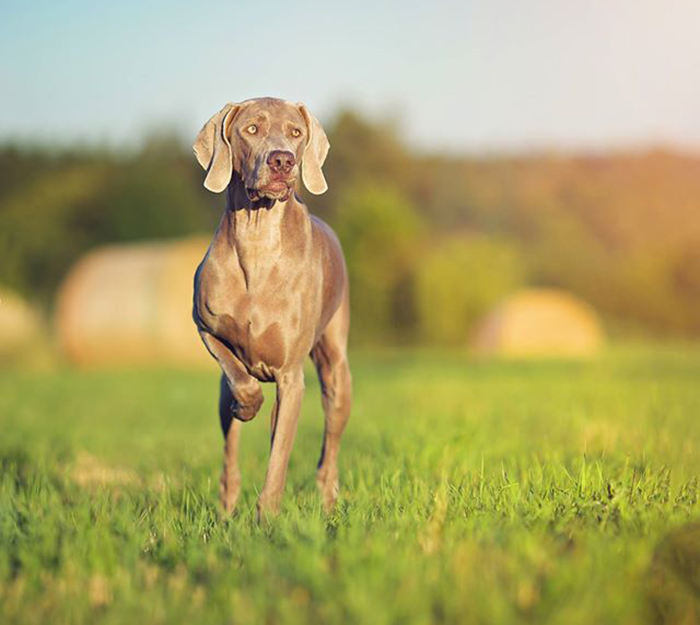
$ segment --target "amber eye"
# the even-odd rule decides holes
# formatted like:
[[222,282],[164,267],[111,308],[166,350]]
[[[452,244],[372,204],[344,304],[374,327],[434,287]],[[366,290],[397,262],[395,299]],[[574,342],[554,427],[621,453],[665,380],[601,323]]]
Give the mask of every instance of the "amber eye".
[[291,132],[292,136],[296,138],[300,137],[302,133],[300,129],[296,128],[293,128]]
[[249,125],[246,129],[247,132],[252,135],[256,134],[258,132],[258,128],[256,125],[252,124],[253,125]]

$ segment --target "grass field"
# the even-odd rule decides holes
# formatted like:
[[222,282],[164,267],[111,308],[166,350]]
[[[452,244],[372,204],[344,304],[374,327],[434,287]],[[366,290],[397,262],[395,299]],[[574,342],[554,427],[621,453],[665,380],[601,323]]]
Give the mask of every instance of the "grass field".
[[325,518],[316,495],[314,475],[322,428],[318,386],[310,375],[282,515],[268,526],[255,524],[255,499],[266,469],[270,396],[257,420],[244,427],[242,447],[243,496],[236,517],[221,521],[216,501],[222,446],[215,412],[217,375],[204,372],[144,371],[86,372],[3,372],[0,378],[0,616],[4,622],[175,623],[635,623],[692,617],[700,578],[698,482],[700,474],[700,349],[621,349],[594,363],[495,363],[471,361],[459,355],[428,352],[356,354],[352,360],[356,401],[341,457],[342,499],[334,515]]

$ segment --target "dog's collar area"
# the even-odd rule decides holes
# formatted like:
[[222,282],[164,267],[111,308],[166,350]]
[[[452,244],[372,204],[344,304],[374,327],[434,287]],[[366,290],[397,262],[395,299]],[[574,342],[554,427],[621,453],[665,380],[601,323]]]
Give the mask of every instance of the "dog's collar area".
[[280,198],[274,198],[261,194],[259,190],[246,187],[239,176],[235,175],[227,189],[227,209],[232,211],[247,210],[271,209],[277,202],[284,203],[293,195],[293,189],[290,188],[288,193]]
[[264,196],[260,198],[255,200],[252,199],[243,206],[233,206],[234,210],[249,210],[272,209],[273,207],[278,201],[277,199],[265,197]]
[[271,197],[258,189],[252,188],[246,188],[245,191],[249,200],[254,203],[266,200],[270,200],[273,202],[278,201],[282,203],[288,201],[293,192],[293,188],[288,187],[285,193],[279,197]]

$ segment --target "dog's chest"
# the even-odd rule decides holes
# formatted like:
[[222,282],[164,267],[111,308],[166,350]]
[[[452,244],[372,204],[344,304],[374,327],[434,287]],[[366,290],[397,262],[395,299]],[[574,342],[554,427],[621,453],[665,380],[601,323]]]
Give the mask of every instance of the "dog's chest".
[[282,258],[261,259],[257,254],[251,262],[246,262],[244,252],[236,261],[210,271],[204,268],[202,288],[201,317],[206,329],[229,344],[236,355],[255,376],[263,378],[270,378],[270,373],[283,368],[287,362],[294,361],[311,349],[313,337],[304,321],[314,317],[313,300],[304,279],[308,277],[303,263],[294,265]]

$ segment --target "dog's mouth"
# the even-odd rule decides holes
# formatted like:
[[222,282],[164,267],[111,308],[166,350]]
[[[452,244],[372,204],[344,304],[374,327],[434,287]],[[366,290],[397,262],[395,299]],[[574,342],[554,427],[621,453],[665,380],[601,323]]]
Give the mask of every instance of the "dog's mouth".
[[281,181],[274,181],[258,187],[246,187],[246,193],[251,201],[257,201],[265,198],[280,201],[286,201],[290,197],[293,188],[292,185],[287,182]]

